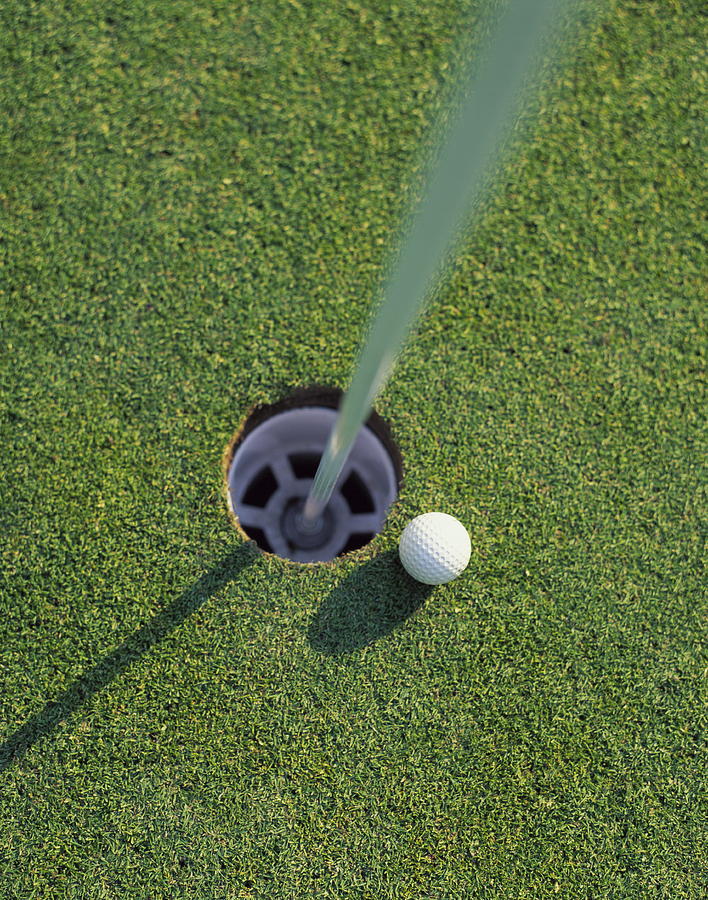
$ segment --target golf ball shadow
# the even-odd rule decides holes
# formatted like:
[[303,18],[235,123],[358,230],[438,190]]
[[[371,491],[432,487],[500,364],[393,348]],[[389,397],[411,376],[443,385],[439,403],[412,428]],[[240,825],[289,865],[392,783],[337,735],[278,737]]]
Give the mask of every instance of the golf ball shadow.
[[308,640],[313,650],[328,655],[351,652],[373,643],[393,631],[416,612],[435,588],[416,581],[407,574],[399,562],[397,550],[392,550],[359,567],[330,593],[316,613],[308,628]]

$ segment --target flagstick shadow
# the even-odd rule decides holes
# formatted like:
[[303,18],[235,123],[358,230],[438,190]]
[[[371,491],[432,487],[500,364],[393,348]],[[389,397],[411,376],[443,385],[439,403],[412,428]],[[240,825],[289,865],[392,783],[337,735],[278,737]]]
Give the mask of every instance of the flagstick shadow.
[[259,555],[253,544],[244,544],[229,554],[168,606],[85,673],[54,700],[50,701],[35,715],[0,744],[0,774],[22,758],[37,741],[53,732],[83,704],[127,670],[131,664],[147,653],[197,610],[213,595],[232,580]]
[[417,582],[408,575],[400,564],[397,551],[392,550],[376,558],[357,569],[334,589],[319,608],[308,628],[308,640],[313,650],[326,655],[352,652],[374,642],[397,628],[421,606],[435,588]]

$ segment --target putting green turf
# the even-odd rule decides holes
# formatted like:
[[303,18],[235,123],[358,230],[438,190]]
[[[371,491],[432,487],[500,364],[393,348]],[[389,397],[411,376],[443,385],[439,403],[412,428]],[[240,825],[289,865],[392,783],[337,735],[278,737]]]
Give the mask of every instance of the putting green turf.
[[[700,897],[705,886],[705,631],[705,312],[702,283],[701,152],[705,30],[698,1],[610,2],[581,34],[561,74],[548,83],[491,200],[377,406],[394,430],[405,461],[404,488],[383,533],[367,548],[330,566],[293,567],[242,544],[227,519],[220,464],[223,448],[249,409],[311,382],[345,387],[394,234],[419,145],[460,56],[456,36],[479,4],[352,2],[34,2],[7,0],[0,9],[0,529],[0,898],[355,898]],[[471,567],[458,581],[429,592],[413,585],[396,562],[396,540],[409,517],[435,508],[461,517],[473,539]]]

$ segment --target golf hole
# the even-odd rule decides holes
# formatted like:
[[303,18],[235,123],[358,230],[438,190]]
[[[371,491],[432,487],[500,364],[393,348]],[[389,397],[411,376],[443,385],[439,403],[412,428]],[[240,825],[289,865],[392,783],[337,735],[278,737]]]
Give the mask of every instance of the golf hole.
[[319,462],[336,419],[342,392],[336,389],[313,387],[299,390],[275,404],[258,407],[252,411],[227,447],[225,458],[226,491],[230,510],[238,528],[264,551],[295,562],[306,563],[326,562],[365,546],[382,530],[390,506],[397,498],[402,476],[402,460],[388,425],[374,410],[358,435],[323,517],[320,529],[305,535],[297,528],[296,523],[315,476]]

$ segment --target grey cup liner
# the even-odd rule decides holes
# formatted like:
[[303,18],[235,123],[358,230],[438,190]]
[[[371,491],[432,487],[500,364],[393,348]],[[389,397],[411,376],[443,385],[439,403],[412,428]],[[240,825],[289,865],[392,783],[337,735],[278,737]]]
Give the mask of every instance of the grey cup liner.
[[[389,507],[397,497],[396,469],[387,450],[375,433],[366,426],[361,429],[328,507],[332,517],[331,532],[322,546],[311,550],[295,547],[283,531],[283,518],[288,505],[307,496],[313,478],[297,477],[291,460],[306,455],[319,457],[323,451],[337,415],[336,409],[312,406],[293,409],[276,414],[253,429],[238,446],[228,469],[228,500],[233,513],[246,533],[264,534],[274,554],[298,562],[319,562],[333,559],[343,551],[354,537],[368,534],[372,537],[382,530]],[[362,494],[371,502],[372,511],[354,513],[342,487],[353,482],[363,486]],[[258,479],[271,485],[265,505],[254,505],[244,501]],[[269,469],[272,476],[264,475],[264,469]]]

